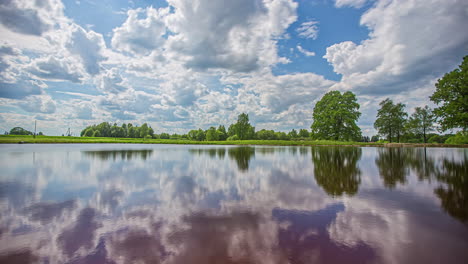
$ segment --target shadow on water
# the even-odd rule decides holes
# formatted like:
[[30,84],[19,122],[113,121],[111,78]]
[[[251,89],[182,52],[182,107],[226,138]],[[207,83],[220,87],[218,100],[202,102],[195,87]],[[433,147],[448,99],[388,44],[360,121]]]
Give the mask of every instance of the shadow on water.
[[123,160],[140,159],[146,160],[148,158],[152,156],[153,150],[149,149],[151,150],[112,150],[90,151],[82,151],[82,153],[86,156],[92,157],[94,158],[98,158],[104,161],[111,159],[114,160],[119,159]]
[[324,191],[333,196],[340,196],[344,194],[353,195],[357,193],[361,180],[360,176],[361,172],[357,164],[361,157],[362,153],[362,149],[353,147],[315,147],[311,149],[312,160],[314,165],[314,174],[317,184],[324,189]]

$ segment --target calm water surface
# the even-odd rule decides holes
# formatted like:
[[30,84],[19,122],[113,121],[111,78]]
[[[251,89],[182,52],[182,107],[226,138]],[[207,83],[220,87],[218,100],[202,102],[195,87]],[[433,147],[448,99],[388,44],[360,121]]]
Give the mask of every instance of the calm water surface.
[[0,145],[0,263],[293,263],[468,263],[468,149],[436,148],[268,147],[192,146],[165,145]]

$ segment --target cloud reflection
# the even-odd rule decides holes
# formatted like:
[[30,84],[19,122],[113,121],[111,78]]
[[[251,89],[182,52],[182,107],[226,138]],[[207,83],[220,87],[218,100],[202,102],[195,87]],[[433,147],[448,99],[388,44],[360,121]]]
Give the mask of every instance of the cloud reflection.
[[[42,263],[290,263],[328,263],[345,262],[414,263],[416,259],[407,256],[418,256],[429,263],[436,253],[443,256],[465,257],[464,246],[468,246],[466,227],[441,211],[434,201],[443,200],[442,205],[451,216],[463,219],[467,196],[463,191],[467,160],[457,152],[448,151],[454,158],[442,152],[428,152],[423,162],[418,159],[423,153],[420,149],[403,150],[352,148],[301,147],[254,147],[154,146],[141,152],[117,146],[115,152],[107,145],[106,151],[90,150],[88,146],[70,146],[66,156],[63,149],[48,147],[52,153],[37,151],[33,173],[22,174],[23,169],[14,169],[13,164],[21,164],[22,156],[3,155],[6,170],[11,172],[6,179],[0,179],[0,218],[1,222],[0,253],[2,257],[22,252],[23,259],[29,256]],[[441,245],[437,253],[423,252],[411,242],[434,246],[439,238],[445,238],[447,246]],[[401,172],[401,168],[386,168],[385,161],[405,167],[403,180],[392,172]],[[411,192],[413,186],[424,189],[432,200]],[[365,176],[385,185],[366,185]],[[433,191],[441,187],[445,196]],[[425,242],[418,241],[418,237],[425,237]],[[365,173],[374,170],[376,175]]]

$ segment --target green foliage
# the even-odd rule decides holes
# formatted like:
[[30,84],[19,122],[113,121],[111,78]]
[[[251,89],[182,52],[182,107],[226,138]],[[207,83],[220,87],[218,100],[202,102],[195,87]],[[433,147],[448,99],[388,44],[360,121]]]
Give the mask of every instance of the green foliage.
[[271,130],[267,130],[263,129],[261,130],[256,132],[256,138],[260,140],[276,140],[278,139],[276,134],[275,131]]
[[229,137],[228,136],[227,141],[235,141],[240,140],[238,136],[236,135],[234,135]]
[[169,139],[170,137],[171,136],[167,133],[161,133],[159,136],[160,139]]
[[228,137],[228,135],[224,126],[222,125],[220,125],[217,130],[218,138],[219,140],[223,141],[227,139]]
[[117,123],[111,124],[107,122],[102,122],[101,124],[89,126],[82,130],[80,134],[83,137],[103,137],[126,138],[147,138],[148,134],[152,138],[154,134],[154,130],[149,125],[145,123],[140,127],[131,125],[131,123],[127,124],[122,124],[122,126],[118,126]]
[[92,137],[94,134],[94,132],[92,128],[89,128],[85,130],[84,135],[86,137]]
[[434,114],[438,117],[441,128],[443,131],[454,128],[461,128],[466,132],[468,128],[468,56],[465,56],[462,63],[459,68],[445,74],[443,78],[438,80],[436,84],[436,90],[430,98],[433,102],[441,106],[434,109]]
[[11,129],[9,133],[11,135],[31,135],[34,134],[30,131],[24,129],[20,127],[15,127]]
[[296,130],[294,129],[293,129],[288,133],[288,137],[292,139],[298,138],[299,136]]
[[376,122],[375,120],[374,124],[374,128],[377,129],[379,134],[383,136],[387,136],[387,140],[392,143],[392,139],[396,136],[397,141],[400,142],[400,137],[403,133],[404,128],[406,120],[407,113],[404,111],[405,105],[401,103],[396,104],[395,105],[391,99],[388,98],[380,103],[381,108],[378,110]]
[[309,131],[306,129],[300,129],[299,132],[299,137],[302,138],[308,138],[310,135]]
[[320,101],[315,105],[313,114],[312,135],[313,139],[326,139],[346,141],[356,140],[361,137],[361,130],[356,124],[361,114],[358,110],[360,106],[357,102],[356,96],[351,92],[346,92],[342,94],[338,91],[330,91],[324,95]]
[[288,140],[290,139],[286,133],[284,132],[275,132],[276,138],[279,140]]
[[206,132],[206,140],[209,141],[218,141],[219,139],[219,133],[218,135],[217,131],[215,127],[210,127]]
[[240,140],[253,139],[255,134],[255,129],[254,127],[250,125],[249,120],[248,114],[243,113],[238,116],[238,118],[237,123],[233,124],[229,127],[229,132],[227,133],[231,136],[236,134]]
[[424,108],[418,107],[415,108],[415,112],[411,115],[406,124],[406,130],[411,133],[415,135],[419,136],[423,138],[423,142],[426,143],[428,138],[426,137],[427,133],[434,130],[434,125],[435,119],[431,109],[426,105]]
[[461,131],[450,137],[445,141],[445,143],[450,144],[468,144],[468,132]]

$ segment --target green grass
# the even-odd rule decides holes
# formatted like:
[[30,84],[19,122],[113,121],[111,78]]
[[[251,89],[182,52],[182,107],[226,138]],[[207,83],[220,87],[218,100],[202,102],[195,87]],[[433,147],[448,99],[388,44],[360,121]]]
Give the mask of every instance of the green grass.
[[119,138],[97,137],[75,137],[53,136],[36,136],[36,139],[32,136],[1,135],[0,135],[0,143],[93,143],[113,143],[148,144],[192,144],[215,145],[267,145],[290,146],[296,145],[300,146],[305,145],[383,145],[381,144],[373,143],[351,142],[328,141],[324,140],[314,141],[273,140],[249,140],[227,141],[195,141],[180,139],[181,140],[167,139],[153,139],[131,138]]
[[173,139],[154,139],[132,138],[119,138],[97,137],[76,137],[54,136],[36,136],[36,139],[32,136],[0,135],[0,143],[47,143],[51,144],[56,143],[80,143],[84,144],[107,143],[145,144],[180,144],[203,145],[260,145],[283,146],[307,146],[322,145],[327,146],[331,145],[352,146],[397,146],[416,147],[420,146],[437,147],[468,147],[467,143],[464,145],[436,144],[423,144],[401,143],[393,143],[387,144],[381,143],[347,142],[323,140],[308,140],[304,141],[286,140],[249,140],[227,141],[194,141],[181,139],[177,140]]

